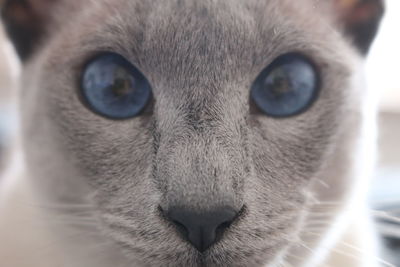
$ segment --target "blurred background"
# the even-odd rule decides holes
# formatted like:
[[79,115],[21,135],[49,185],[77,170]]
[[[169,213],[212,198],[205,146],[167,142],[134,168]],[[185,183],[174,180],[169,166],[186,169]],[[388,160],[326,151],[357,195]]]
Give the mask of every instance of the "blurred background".
[[[379,135],[378,146],[379,150],[378,161],[378,167],[375,174],[375,179],[370,194],[370,202],[376,218],[376,222],[385,247],[381,257],[395,266],[400,266],[400,140],[400,42],[400,0],[387,0],[387,10],[379,33],[366,64],[367,80],[369,86],[375,90],[379,96]],[[14,55],[14,51],[5,38],[3,29],[0,24],[0,170],[6,165],[11,139],[17,130],[15,110],[15,89],[20,66]]]
[[371,188],[370,197],[371,206],[376,211],[376,221],[386,249],[383,253],[384,259],[396,266],[400,266],[400,86],[399,67],[398,62],[400,62],[400,0],[386,0],[386,15],[381,26],[380,31],[372,49],[366,65],[367,77],[367,83],[374,90],[376,90],[379,96],[379,114],[378,167],[375,174],[375,179]]

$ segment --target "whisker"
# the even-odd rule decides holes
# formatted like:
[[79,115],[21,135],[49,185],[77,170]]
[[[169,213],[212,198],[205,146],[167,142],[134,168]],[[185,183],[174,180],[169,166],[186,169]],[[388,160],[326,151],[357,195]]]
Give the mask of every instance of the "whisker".
[[321,184],[321,185],[327,189],[330,189],[331,187],[331,186],[322,180],[320,179],[316,179],[317,182]]
[[89,209],[94,207],[93,204],[83,203],[74,203],[62,202],[54,203],[56,202],[50,203],[38,203],[40,202],[35,203],[29,202],[25,202],[20,200],[16,204],[25,206],[41,208],[54,209]]
[[121,216],[119,216],[112,214],[107,213],[102,215],[102,218],[106,221],[113,224],[117,224],[122,226],[129,227],[132,223],[132,222],[129,218],[125,218]]
[[[339,243],[347,247],[355,250],[365,255],[365,251],[363,251],[359,248],[344,241],[342,241]],[[389,267],[395,267],[394,265],[378,257],[375,257],[376,260],[385,265]]]
[[[338,242],[339,245],[342,245],[352,249],[365,256],[367,253],[360,248],[357,247],[347,242],[341,240],[341,241]],[[361,259],[361,257],[357,257],[357,255],[351,254],[347,252],[342,251],[336,248],[332,247],[333,248],[326,248],[344,256],[350,257],[354,259],[359,260]],[[386,261],[379,257],[376,256],[372,257],[380,263],[388,267],[396,267],[396,266]],[[306,235],[313,235],[319,237],[323,235],[320,233],[309,231],[307,231]],[[301,243],[301,245],[305,245],[303,244]]]
[[345,204],[342,202],[325,201],[322,201],[316,200],[316,203],[313,203],[310,205],[315,206],[341,206]]
[[400,223],[400,217],[399,217],[392,215],[385,211],[372,210],[372,214],[382,219],[386,219],[391,220],[391,221],[396,223]]

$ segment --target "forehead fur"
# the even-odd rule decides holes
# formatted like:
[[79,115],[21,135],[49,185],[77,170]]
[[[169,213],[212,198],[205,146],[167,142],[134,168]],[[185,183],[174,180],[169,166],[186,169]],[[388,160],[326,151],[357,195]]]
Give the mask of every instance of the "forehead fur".
[[[160,94],[173,99],[183,99],[189,104],[193,104],[195,99],[205,102],[219,92],[231,82],[248,87],[261,70],[279,55],[289,52],[298,52],[308,55],[318,66],[334,65],[345,74],[347,67],[341,62],[352,52],[334,26],[324,4],[319,1],[306,0],[294,2],[285,0],[277,2],[256,0],[244,1],[235,0],[225,1],[197,1],[183,0],[161,1],[90,1],[83,3],[64,3],[60,9],[67,18],[71,14],[64,10],[74,10],[74,21],[70,21],[60,16],[57,21],[50,44],[42,49],[51,54],[46,65],[50,66],[58,64],[70,64],[79,68],[95,54],[104,51],[115,51],[126,57],[143,72],[153,86],[156,95]],[[66,59],[61,51],[71,50],[71,55]],[[202,87],[208,90],[193,90],[194,87]]]
[[[150,68],[171,69],[161,64],[178,64],[187,63],[195,64],[201,59],[213,63],[201,68],[198,73],[205,71],[211,72],[223,65],[239,61],[243,64],[254,61],[264,63],[268,62],[270,54],[274,52],[284,52],[289,49],[314,49],[313,45],[322,46],[318,49],[329,49],[329,45],[325,45],[324,42],[334,41],[338,42],[338,37],[325,4],[309,0],[295,1],[264,1],[258,0],[242,1],[238,0],[220,1],[192,1],[188,0],[156,1],[112,1],[102,0],[97,2],[89,1],[82,3],[62,3],[59,10],[63,12],[57,16],[52,39],[56,38],[58,32],[62,29],[67,30],[68,34],[81,38],[68,38],[78,41],[81,48],[95,51],[112,48],[122,50],[133,57],[134,62],[146,61]],[[74,21],[67,19],[73,11]],[[154,57],[164,56],[153,63]],[[184,58],[187,62],[175,62]],[[80,23],[80,28],[76,27],[76,23]],[[329,39],[324,41],[323,35]],[[313,12],[313,16],[308,15]],[[326,35],[327,30],[330,34]]]

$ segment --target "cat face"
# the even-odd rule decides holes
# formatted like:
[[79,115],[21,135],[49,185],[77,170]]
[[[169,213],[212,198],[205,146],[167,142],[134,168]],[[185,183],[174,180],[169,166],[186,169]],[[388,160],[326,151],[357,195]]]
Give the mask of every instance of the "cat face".
[[[345,28],[349,37],[354,36],[354,47],[346,38],[325,4],[317,4],[312,1],[140,1],[103,1],[62,4],[51,27],[29,45],[17,47],[26,64],[22,89],[23,128],[29,175],[45,197],[55,201],[89,203],[98,222],[96,226],[99,236],[112,241],[114,250],[124,250],[126,261],[145,266],[260,266],[273,263],[286,256],[291,248],[298,246],[309,211],[311,196],[316,194],[313,185],[318,181],[341,183],[350,178],[349,156],[343,146],[350,147],[356,138],[359,124],[359,88],[354,85],[355,69],[370,40],[358,43],[350,28]],[[142,90],[141,97],[132,95],[138,106],[131,107],[123,101],[111,112],[109,95],[91,96],[93,90],[110,88],[101,84],[115,85],[116,79],[123,79],[121,95],[126,96],[134,86]],[[287,94],[287,90],[305,90],[310,90],[310,96],[298,99],[296,94]],[[211,229],[212,241],[207,241],[208,236],[196,232],[203,224]],[[340,190],[332,195],[336,201],[344,198],[347,190]],[[106,79],[103,72],[116,69],[120,71]],[[47,17],[40,9],[32,13],[46,21]],[[127,113],[120,111],[121,105],[127,105]],[[97,83],[93,75],[105,78]],[[272,90],[272,96],[265,95],[265,90]],[[269,105],[281,101],[280,106]]]

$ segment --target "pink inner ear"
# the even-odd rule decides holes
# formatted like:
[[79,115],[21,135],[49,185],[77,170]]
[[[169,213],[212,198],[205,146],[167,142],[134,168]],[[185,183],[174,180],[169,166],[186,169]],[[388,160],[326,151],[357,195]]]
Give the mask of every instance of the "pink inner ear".
[[384,0],[331,0],[333,4],[332,8],[336,11],[336,22],[343,28],[344,32],[351,40],[354,46],[358,48],[361,53],[365,55],[367,53],[379,27],[380,21],[384,12]]
[[57,0],[27,0],[35,13],[37,14],[44,15],[49,12],[51,7]]
[[18,53],[22,59],[26,59],[32,52],[36,45],[38,45],[39,41],[43,36],[46,31],[46,27],[51,17],[51,12],[53,5],[59,1],[57,0],[0,0],[1,5],[0,8],[1,14],[7,33],[14,44]]
[[11,2],[7,7],[7,11],[6,9],[7,15],[8,17],[12,17],[16,22],[22,24],[29,23],[31,18],[31,13],[28,9],[27,11],[27,7],[24,5],[18,4],[20,3]]
[[53,0],[21,0],[23,1],[18,0],[4,1],[0,0],[0,7],[3,7],[3,2],[7,3],[5,4],[6,12],[8,17],[12,17],[16,22],[25,23],[30,21],[34,23],[33,19],[42,19],[49,16],[50,7],[57,1]]
[[347,24],[352,25],[362,23],[366,21],[379,15],[381,11],[381,7],[382,5],[381,0],[336,0],[336,7],[338,11],[340,17],[345,20]]
[[351,11],[347,13],[346,17],[349,23],[351,24],[355,24],[364,22],[368,20],[377,16],[380,12],[380,6],[375,3],[370,1],[366,1],[365,3],[360,2],[353,7]]
[[355,6],[359,0],[337,0],[338,3],[337,4],[339,8],[339,9],[343,10],[347,10],[350,9],[350,8]]

